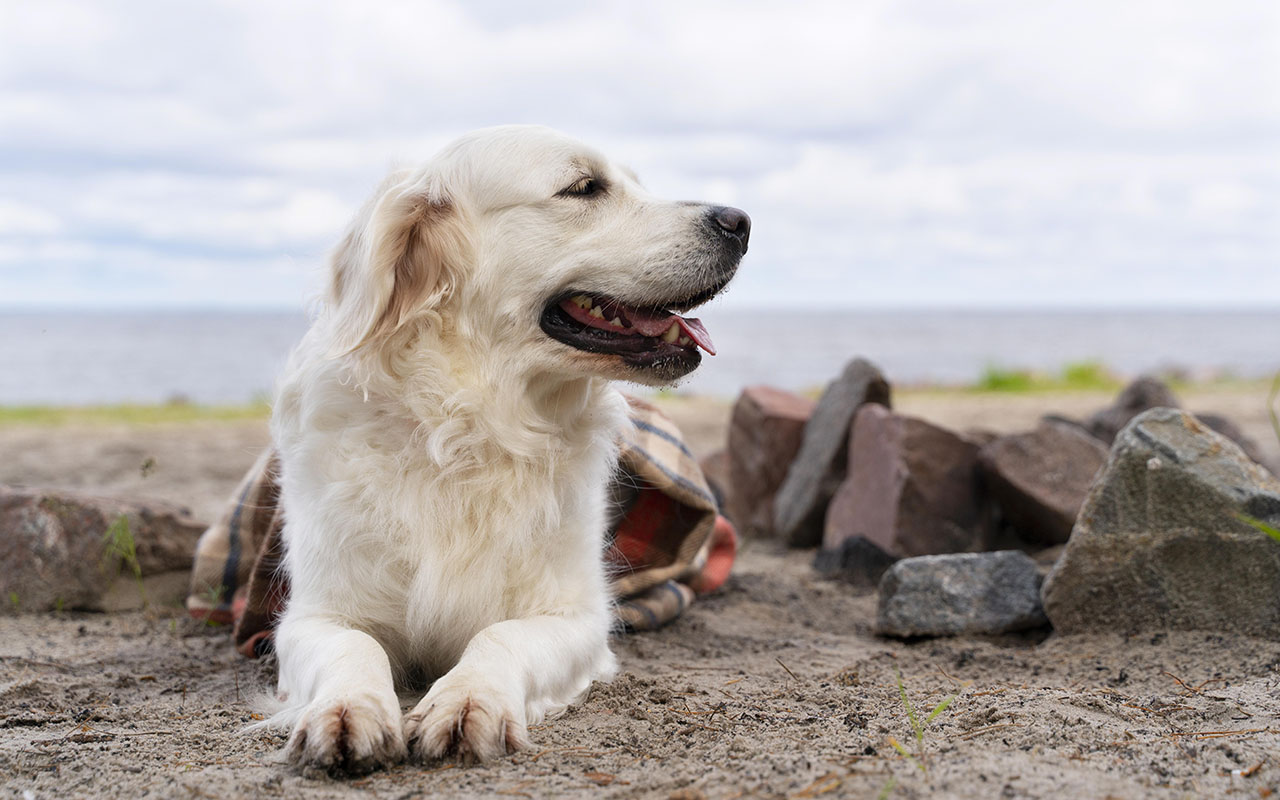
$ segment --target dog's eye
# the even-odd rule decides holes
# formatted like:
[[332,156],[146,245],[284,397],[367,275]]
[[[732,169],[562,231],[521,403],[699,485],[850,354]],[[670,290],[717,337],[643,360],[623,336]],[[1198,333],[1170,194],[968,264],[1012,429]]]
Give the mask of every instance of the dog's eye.
[[571,196],[588,197],[599,193],[602,189],[601,183],[595,179],[590,177],[584,177],[562,190],[559,194],[563,196]]

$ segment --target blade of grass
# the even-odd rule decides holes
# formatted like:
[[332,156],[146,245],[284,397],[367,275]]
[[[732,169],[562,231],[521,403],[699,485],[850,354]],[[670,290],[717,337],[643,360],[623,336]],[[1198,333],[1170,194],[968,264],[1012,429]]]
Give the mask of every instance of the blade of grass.
[[896,786],[897,782],[896,777],[891,777],[881,790],[877,796],[877,800],[886,800],[892,792]]
[[1262,521],[1244,514],[1236,514],[1236,517],[1241,521],[1253,527],[1263,533],[1280,542],[1280,530]]
[[893,737],[889,735],[888,743],[906,759],[923,772],[926,772],[924,766],[910,753],[906,749],[906,748]]
[[918,744],[922,742],[923,736],[923,729],[918,720],[907,694],[900,670],[895,670],[897,677],[897,684],[902,701],[908,713],[911,724]]
[[958,696],[958,692],[946,698],[942,701],[934,708],[926,719],[924,725],[926,726],[930,723],[950,706]]
[[1280,397],[1280,373],[1277,373],[1273,381],[1271,389],[1268,398],[1268,413],[1275,433],[1278,440],[1280,440],[1280,412],[1277,411],[1277,398]]

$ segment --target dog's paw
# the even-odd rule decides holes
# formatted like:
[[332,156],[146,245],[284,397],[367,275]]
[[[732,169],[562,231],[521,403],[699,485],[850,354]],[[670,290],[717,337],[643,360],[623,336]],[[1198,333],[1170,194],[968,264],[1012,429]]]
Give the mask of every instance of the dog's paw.
[[404,760],[408,754],[399,718],[399,706],[389,707],[386,701],[377,697],[356,695],[342,698],[315,701],[306,709],[294,728],[286,746],[285,758],[297,767],[314,767],[337,773],[360,774]]
[[466,761],[488,761],[527,748],[529,744],[524,705],[507,692],[462,680],[451,681],[446,675],[404,719],[404,732],[412,755],[419,760],[430,761],[455,753]]

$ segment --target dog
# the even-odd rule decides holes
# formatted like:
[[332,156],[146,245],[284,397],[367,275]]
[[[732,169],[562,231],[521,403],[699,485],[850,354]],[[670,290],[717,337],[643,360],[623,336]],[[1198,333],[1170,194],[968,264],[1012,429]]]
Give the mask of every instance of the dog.
[[[360,212],[330,257],[331,278],[324,305],[288,363],[270,423],[281,466],[284,560],[291,593],[276,630],[279,712],[270,721],[291,727],[284,757],[295,765],[359,773],[411,757],[425,761],[452,755],[481,762],[527,747],[528,726],[558,712],[617,669],[608,641],[612,617],[605,557],[606,492],[627,407],[613,379],[664,386],[688,374],[714,346],[700,321],[680,316],[723,290],[747,249],[751,220],[737,208],[658,200],[644,190],[632,172],[565,135],[538,126],[503,126],[465,135],[420,168],[393,173]],[[397,692],[429,686],[429,691],[404,715]]]

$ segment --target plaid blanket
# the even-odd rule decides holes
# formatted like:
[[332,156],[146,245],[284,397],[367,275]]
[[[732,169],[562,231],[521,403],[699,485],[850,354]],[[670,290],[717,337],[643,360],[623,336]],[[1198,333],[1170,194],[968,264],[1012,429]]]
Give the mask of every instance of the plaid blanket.
[[[697,594],[715,590],[726,580],[736,553],[736,533],[727,519],[719,514],[717,502],[700,469],[673,423],[649,403],[629,397],[631,425],[624,431],[618,468],[612,480],[607,561],[617,602],[614,612],[623,630],[654,630],[682,614]],[[192,617],[234,624],[234,642],[240,653],[253,658],[270,650],[273,626],[288,598],[288,577],[281,568],[283,516],[279,506],[278,461],[273,451],[267,451],[258,459],[237,488],[220,519],[203,534],[197,545],[187,608]]]

